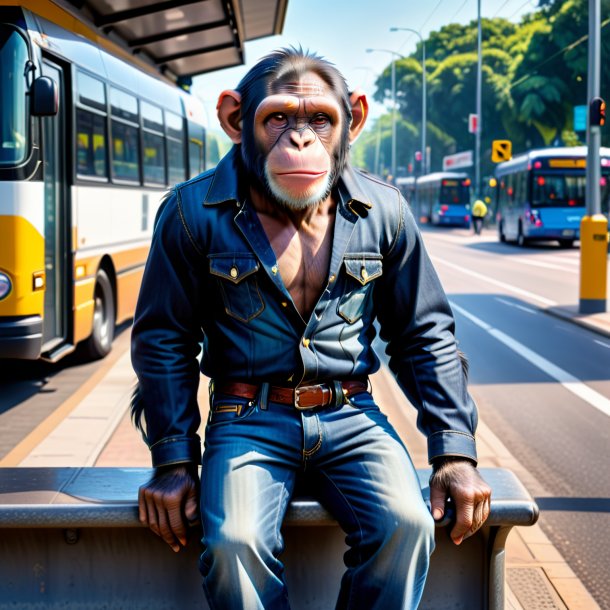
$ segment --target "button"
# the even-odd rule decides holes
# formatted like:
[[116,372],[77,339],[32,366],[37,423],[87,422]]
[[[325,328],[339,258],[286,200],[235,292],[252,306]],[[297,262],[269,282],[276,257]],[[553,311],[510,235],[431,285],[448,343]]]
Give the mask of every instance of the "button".
[[282,301],[281,304],[282,307],[286,307],[288,306],[288,302],[284,301]]
[[304,347],[307,348],[308,348],[310,343],[310,339],[304,337],[302,341]]
[[369,276],[369,275],[365,267],[363,266],[361,270],[361,276],[363,280],[366,280]]
[[334,274],[331,274],[329,278],[329,282],[331,283],[335,281],[336,277]]
[[277,274],[278,270],[278,269],[277,265],[274,265],[271,269],[271,270],[274,275]]
[[233,278],[237,278],[238,274],[239,274],[238,270],[236,266],[232,266],[230,270],[230,276]]

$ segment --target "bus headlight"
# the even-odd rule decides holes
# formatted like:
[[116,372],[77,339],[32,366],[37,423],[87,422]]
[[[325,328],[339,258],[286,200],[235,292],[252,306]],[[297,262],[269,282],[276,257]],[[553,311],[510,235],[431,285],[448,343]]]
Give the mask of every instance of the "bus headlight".
[[12,284],[9,276],[4,273],[0,272],[0,300],[4,299],[10,293],[12,288]]

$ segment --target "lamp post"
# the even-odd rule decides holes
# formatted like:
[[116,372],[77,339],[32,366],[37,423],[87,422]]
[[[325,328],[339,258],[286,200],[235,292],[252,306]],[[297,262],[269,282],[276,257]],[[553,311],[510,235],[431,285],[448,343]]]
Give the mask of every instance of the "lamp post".
[[395,58],[397,57],[401,58],[404,57],[395,51],[384,49],[372,49],[370,48],[365,50],[367,53],[378,52],[383,52],[391,54],[393,56],[391,65],[392,109],[392,144],[391,167],[391,171],[392,179],[395,180],[396,176],[396,94],[395,71]]
[[419,39],[422,46],[422,117],[421,138],[422,168],[422,174],[427,173],[428,160],[427,157],[426,129],[427,117],[427,88],[426,65],[426,58],[425,41],[419,32],[411,28],[397,27],[391,27],[390,32],[401,31],[405,31],[413,33],[418,36]]

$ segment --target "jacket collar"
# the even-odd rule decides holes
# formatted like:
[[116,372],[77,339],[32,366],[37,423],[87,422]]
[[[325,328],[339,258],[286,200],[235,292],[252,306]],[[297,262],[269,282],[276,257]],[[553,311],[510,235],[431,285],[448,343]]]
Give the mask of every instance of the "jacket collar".
[[[227,202],[234,202],[239,201],[238,179],[239,167],[238,161],[239,147],[234,145],[229,152],[220,160],[214,171],[211,184],[203,202],[204,205],[215,205]],[[357,171],[348,164],[343,173],[339,182],[339,206],[347,207],[352,214],[362,216],[362,209],[367,210],[373,207],[368,198],[364,193],[361,185],[362,179]]]

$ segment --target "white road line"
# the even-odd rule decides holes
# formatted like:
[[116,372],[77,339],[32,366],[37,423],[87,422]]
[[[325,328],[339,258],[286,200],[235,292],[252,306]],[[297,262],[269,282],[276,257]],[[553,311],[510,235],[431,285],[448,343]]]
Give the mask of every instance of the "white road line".
[[483,321],[461,307],[450,301],[451,307],[486,331],[495,338],[535,366],[543,372],[560,383],[563,387],[606,415],[610,417],[610,400],[591,388],[569,373],[514,339]]
[[516,258],[511,259],[511,262],[515,262],[520,264],[558,270],[569,273],[578,274],[579,270],[575,269],[571,269],[555,264],[548,263],[540,261],[524,259],[515,257]]
[[610,348],[610,344],[607,343],[596,339],[594,339],[594,342],[606,348]]
[[555,306],[559,304],[556,302],[531,292],[495,279],[455,264],[435,256],[431,256],[431,259],[436,262],[446,265],[463,273],[497,286],[509,291],[540,302],[548,306]]
[[514,303],[499,297],[495,297],[496,300],[511,307],[517,308],[531,314],[538,314],[539,312],[533,309],[524,306],[519,304]]

